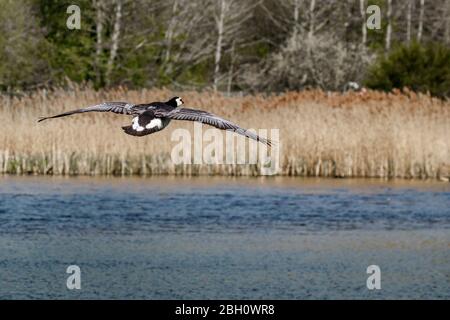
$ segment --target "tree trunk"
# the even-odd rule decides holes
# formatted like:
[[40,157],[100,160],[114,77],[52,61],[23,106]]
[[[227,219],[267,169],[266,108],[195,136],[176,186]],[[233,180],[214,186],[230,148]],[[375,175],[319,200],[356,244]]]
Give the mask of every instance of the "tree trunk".
[[299,31],[299,14],[300,0],[295,0],[294,3],[294,28],[293,32],[294,34],[294,38],[295,40],[297,36]]
[[315,0],[311,0],[310,2],[309,19],[309,28],[308,37],[311,38],[312,38],[314,34],[315,24],[315,17],[314,13],[316,1]]
[[421,42],[423,34],[423,28],[424,16],[425,4],[425,0],[420,0],[420,10],[419,23],[417,37],[418,42]]
[[408,0],[407,11],[407,32],[406,39],[409,44],[411,41],[411,35],[412,17],[412,8],[413,0]]
[[166,50],[166,51],[164,60],[166,64],[169,60],[171,55],[171,51],[173,35],[175,27],[175,22],[177,18],[176,14],[178,10],[179,0],[174,0],[172,8],[170,23],[169,24],[167,30],[165,34]]
[[450,45],[450,0],[446,0],[445,14],[444,18],[445,20],[445,25],[444,42],[448,45]]
[[119,42],[121,29],[122,7],[122,0],[115,0],[115,17],[112,36],[111,41],[110,56],[108,60],[106,74],[106,80],[108,86],[111,82],[111,75],[114,63],[117,53],[119,46]]
[[367,30],[366,21],[367,23],[365,0],[360,0],[360,11],[362,19],[362,44],[365,46],[367,42]]
[[233,41],[231,51],[231,60],[229,72],[228,76],[227,91],[228,95],[230,95],[232,86],[233,75],[234,71],[235,55],[235,41]]
[[220,65],[222,54],[222,45],[224,33],[224,22],[226,11],[227,4],[226,3],[227,0],[220,0],[220,9],[218,17],[216,17],[216,24],[218,36],[217,37],[215,56],[215,66],[214,71],[213,88],[216,92],[218,88],[219,79],[220,75]]
[[96,10],[96,52],[95,59],[96,79],[97,85],[101,85],[101,56],[103,48],[103,19],[104,21],[103,12],[103,5],[102,0],[94,0],[94,6]]
[[392,0],[387,0],[387,26],[386,35],[385,48],[385,52],[387,53],[389,52],[391,47],[392,27]]
[[316,0],[312,0],[310,1],[309,18],[309,28],[308,37],[311,39],[313,37],[315,29],[315,10]]

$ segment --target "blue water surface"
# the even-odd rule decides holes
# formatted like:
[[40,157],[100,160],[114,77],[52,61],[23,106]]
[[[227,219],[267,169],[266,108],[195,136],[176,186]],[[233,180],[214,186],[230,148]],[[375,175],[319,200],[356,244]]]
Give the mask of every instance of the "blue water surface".
[[[0,298],[13,299],[17,298],[184,299],[330,299],[450,298],[450,187],[449,183],[366,180],[331,180],[288,178],[183,178],[169,177],[147,178],[55,178],[6,176],[0,178]],[[366,288],[367,265],[378,264],[382,271],[382,289],[373,291]],[[82,290],[69,290],[66,286],[66,267],[75,264],[82,269]]]

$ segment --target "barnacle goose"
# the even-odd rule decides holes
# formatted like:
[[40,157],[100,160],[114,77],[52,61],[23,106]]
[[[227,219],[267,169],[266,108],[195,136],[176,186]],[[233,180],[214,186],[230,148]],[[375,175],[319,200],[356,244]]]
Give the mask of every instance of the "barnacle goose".
[[245,136],[249,138],[271,146],[272,142],[229,121],[207,112],[199,110],[184,108],[178,108],[183,104],[183,100],[179,97],[175,97],[165,102],[154,102],[147,104],[135,104],[124,102],[107,102],[85,108],[75,110],[52,116],[39,118],[38,122],[53,118],[68,116],[73,114],[89,112],[111,112],[119,114],[130,115],[134,116],[131,125],[122,127],[125,133],[135,136],[143,136],[157,132],[163,129],[169,124],[171,120],[180,120],[195,121],[210,125],[219,129],[232,131]]

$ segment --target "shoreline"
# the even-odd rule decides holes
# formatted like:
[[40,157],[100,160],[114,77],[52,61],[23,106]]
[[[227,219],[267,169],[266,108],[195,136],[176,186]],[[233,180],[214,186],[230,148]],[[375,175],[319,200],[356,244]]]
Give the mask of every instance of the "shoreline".
[[[350,178],[392,178],[449,180],[450,174],[450,102],[411,92],[386,93],[371,91],[360,93],[356,92],[341,94],[312,90],[299,92],[289,92],[275,96],[251,95],[240,97],[229,97],[219,93],[186,91],[177,94],[183,97],[187,107],[197,108],[219,115],[248,129],[279,130],[279,176]],[[135,103],[164,100],[176,93],[167,90],[155,89],[130,90],[116,89],[97,91],[88,88],[66,91],[58,88],[49,94],[38,92],[20,99],[13,99],[0,96],[0,117],[6,121],[0,139],[0,174],[87,175],[125,176],[136,175],[143,176],[164,175],[187,176],[259,176],[261,172],[260,155],[256,163],[248,160],[251,155],[249,142],[245,141],[244,150],[247,164],[193,164],[175,165],[170,155],[181,145],[173,132],[187,131],[195,144],[196,129],[192,122],[176,121],[163,131],[140,138],[132,137],[123,133],[120,127],[129,124],[130,117],[106,113],[93,113],[68,117],[38,124],[36,120],[40,117],[95,104],[101,101],[129,101]],[[223,147],[224,131],[212,129],[211,133],[222,133],[221,138],[208,136],[204,125],[205,134],[200,136],[203,159],[212,144],[219,143]],[[240,150],[237,143],[230,152],[239,154]],[[215,163],[227,163],[220,156]]]

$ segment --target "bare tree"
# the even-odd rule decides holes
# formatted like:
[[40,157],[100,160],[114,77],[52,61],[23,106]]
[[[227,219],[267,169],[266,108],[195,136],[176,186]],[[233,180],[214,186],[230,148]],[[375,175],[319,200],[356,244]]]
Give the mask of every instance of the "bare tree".
[[239,44],[236,40],[240,38],[241,41],[246,39],[238,36],[241,31],[241,26],[252,16],[254,7],[259,4],[257,3],[244,5],[241,1],[235,0],[215,0],[214,17],[217,35],[215,43],[213,84],[213,90],[218,90],[220,79],[221,81],[221,72],[220,70],[224,48],[225,44],[230,46],[234,43],[233,52]]
[[179,4],[179,0],[174,0],[172,6],[171,16],[169,21],[170,21],[166,31],[165,34],[166,50],[165,55],[165,59],[164,60],[166,64],[169,60],[171,55],[172,44],[172,41],[174,34],[177,19],[179,18],[177,14]]
[[262,0],[261,7],[265,14],[265,15],[276,29],[278,34],[282,34],[287,35],[293,32],[297,32],[297,33],[305,27],[304,23],[308,20],[306,19],[302,19],[301,14],[302,6],[305,2],[305,0],[286,0],[280,1]]
[[294,26],[293,31],[296,36],[299,32],[299,24],[300,4],[300,0],[294,0],[294,12],[293,16],[294,22]]
[[391,46],[392,32],[392,0],[387,0],[387,27],[386,32],[385,47],[385,51],[386,53],[390,51]]
[[408,44],[411,40],[411,35],[412,17],[412,12],[413,0],[408,0],[407,7],[407,33],[406,37]]
[[234,73],[234,69],[236,57],[235,52],[235,41],[233,41],[230,54],[231,58],[230,67],[228,73],[228,74],[227,93],[230,94],[231,92],[232,85]]
[[94,7],[96,11],[96,45],[95,62],[96,80],[99,85],[101,81],[101,56],[103,48],[103,31],[104,15],[103,0],[94,0]]
[[[254,68],[257,69],[262,69],[262,72],[246,73],[248,83],[258,90],[280,91],[287,90],[296,90],[313,87],[318,87],[325,90],[340,90],[348,81],[360,81],[364,78],[364,73],[361,67],[368,63],[372,58],[368,53],[365,47],[361,45],[353,46],[347,46],[344,42],[329,34],[325,33],[316,35],[311,38],[300,36],[295,40],[292,35],[287,44],[280,49],[280,51],[270,56],[265,65]],[[314,55],[309,53],[314,52]]]
[[417,37],[418,42],[421,42],[423,34],[424,17],[425,7],[425,0],[420,0],[420,10],[419,21]]
[[309,15],[309,28],[308,37],[311,39],[314,34],[315,28],[315,12],[316,0],[310,0]]
[[213,34],[214,27],[210,21],[210,14],[204,14],[211,11],[211,2],[209,1],[204,4],[195,1],[185,0],[175,0],[171,3],[168,16],[166,20],[168,21],[164,37],[164,71],[176,78],[176,75],[184,70],[186,65],[194,65],[209,57],[212,51]]
[[119,43],[121,30],[122,8],[122,0],[115,0],[115,16],[112,36],[111,39],[110,55],[107,63],[106,76],[105,74],[107,86],[111,83],[111,75],[115,59],[116,59],[117,53],[119,47]]
[[450,43],[450,0],[446,0],[445,5],[444,16],[445,26],[444,37],[444,41],[448,46]]
[[360,0],[360,10],[362,21],[362,44],[365,45],[366,45],[367,41],[367,32],[366,19],[367,21],[366,14],[366,9],[365,0]]
[[[334,21],[339,21],[340,9],[342,6],[343,1],[329,0],[262,0],[261,7],[265,14],[270,29],[280,42],[276,43],[272,43],[275,47],[286,43],[287,39],[294,33],[298,34],[303,33],[307,36],[312,36],[322,30],[325,26],[329,25]],[[264,39],[271,42],[272,40]]]
[[217,91],[218,82],[219,82],[220,65],[222,54],[222,45],[224,34],[224,28],[225,16],[227,15],[230,8],[230,3],[226,0],[220,0],[219,10],[218,14],[215,16],[217,32],[217,37],[215,55],[214,68],[214,72],[213,87],[214,91]]
[[340,1],[330,0],[325,0],[319,2],[320,6],[317,5],[317,0],[310,0],[308,16],[309,16],[308,23],[309,24],[308,28],[309,32],[308,33],[308,37],[312,37],[317,33],[323,30],[323,29],[329,22],[333,20],[333,17],[331,16],[332,12],[339,12],[338,8],[339,8]]
[[[201,85],[193,80],[186,80],[182,85],[176,81],[178,77],[191,68],[213,58],[215,54],[217,39],[216,25],[214,19],[217,0],[196,1],[186,0],[172,0],[171,2],[159,0],[160,8],[156,10],[152,8],[154,10],[160,24],[156,24],[152,29],[145,30],[146,35],[145,38],[158,37],[154,33],[159,31],[161,26],[165,28],[163,41],[159,42],[155,42],[145,41],[144,45],[152,48],[161,47],[161,59],[162,63],[158,60],[159,65],[157,68],[165,74],[171,80],[173,85],[180,86],[184,88],[192,88]],[[148,6],[148,2],[144,3]]]

